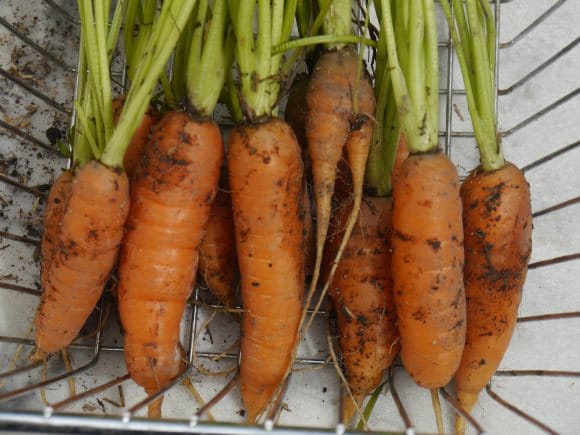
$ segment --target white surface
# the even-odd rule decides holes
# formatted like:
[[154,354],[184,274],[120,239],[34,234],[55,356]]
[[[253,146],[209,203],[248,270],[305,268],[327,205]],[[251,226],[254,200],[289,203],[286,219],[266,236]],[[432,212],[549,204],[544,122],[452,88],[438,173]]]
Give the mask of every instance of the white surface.
[[[503,362],[501,369],[527,369],[580,370],[580,319],[520,324]],[[501,396],[562,433],[577,433],[580,429],[580,393],[575,379],[538,377],[503,378],[493,379],[493,388]],[[579,36],[580,2],[568,0],[552,17],[514,46],[500,52],[500,88],[506,88],[560,49]],[[580,51],[578,47],[513,93],[499,99],[501,130],[507,130],[542,108],[580,86]],[[331,367],[294,374],[284,401],[289,409],[281,414],[280,423],[300,426],[327,427],[336,425],[339,382]],[[580,138],[580,98],[577,97],[504,140],[505,154],[515,164],[523,166]],[[521,308],[521,316],[580,310],[579,261],[530,271]],[[23,2],[9,0],[0,3],[0,14],[11,22],[24,21],[24,28],[33,39],[46,45],[73,66],[76,62],[75,40],[78,34],[74,27],[63,39],[64,20],[50,11],[41,1]],[[534,210],[539,210],[578,195],[580,183],[580,148],[526,173],[531,185]],[[580,204],[539,218],[534,223],[532,262],[580,251],[577,218]],[[14,155],[17,159],[16,167],[2,168],[2,172],[30,173],[26,184],[30,186],[49,183],[65,163],[0,129],[0,151],[3,158]],[[16,118],[31,104],[39,106],[26,130],[45,141],[44,132],[53,122],[64,128],[68,119],[36,98],[10,84],[3,77],[0,81],[0,116]],[[35,289],[39,269],[33,257],[35,247],[4,239],[0,243],[0,272],[3,281]],[[41,213],[32,196],[0,183],[0,195],[3,201],[0,229],[22,235],[29,234],[26,225],[32,220],[37,230]],[[32,319],[38,298],[0,289],[0,335],[24,337]],[[494,434],[533,434],[541,432],[482,393],[474,414],[488,432]],[[418,432],[435,432],[429,393],[417,388],[399,367],[396,381],[399,393]],[[515,0],[502,6],[501,42],[509,41],[555,1],[551,0]],[[78,392],[93,387],[126,372],[121,352],[103,352],[97,366],[76,378]],[[60,102],[70,105],[74,77],[48,62],[52,69],[35,73],[39,87]],[[381,395],[370,422],[372,429],[404,431],[404,425],[395,407],[391,394]],[[200,350],[225,348],[237,339],[237,325],[223,316],[210,326],[214,345],[207,334],[200,334]],[[198,407],[182,386],[177,386],[165,398],[164,415],[169,418],[188,418]],[[122,409],[102,400],[119,401],[117,388],[78,403],[66,411],[121,415]],[[474,140],[453,140],[451,155],[464,174],[477,163]],[[238,390],[234,390],[211,411],[221,421],[243,421],[237,413],[242,408]],[[301,356],[325,358],[324,323],[322,319],[301,349]],[[207,401],[227,382],[225,378],[204,376],[195,372],[192,380]],[[13,47],[23,45],[0,27],[0,65],[9,69]],[[12,401],[0,403],[0,409],[41,409],[40,395],[36,392]],[[469,130],[469,115],[462,98],[457,97],[453,120],[454,131]],[[144,397],[142,390],[128,381],[123,386],[127,407]],[[120,344],[118,326],[112,320],[105,334],[104,345]],[[66,397],[65,382],[47,388],[50,402]],[[5,368],[16,347],[0,343],[0,367]],[[39,370],[4,385],[4,390],[38,379]],[[90,357],[86,351],[72,351],[74,362],[77,366]],[[40,58],[25,48],[27,54],[20,62],[40,63]],[[446,427],[452,429],[453,414],[445,403]],[[445,51],[441,49],[442,85],[445,81]],[[232,365],[232,359],[219,364],[221,369]],[[57,370],[61,362],[53,361],[49,369]],[[455,66],[456,83],[460,83],[460,70]]]

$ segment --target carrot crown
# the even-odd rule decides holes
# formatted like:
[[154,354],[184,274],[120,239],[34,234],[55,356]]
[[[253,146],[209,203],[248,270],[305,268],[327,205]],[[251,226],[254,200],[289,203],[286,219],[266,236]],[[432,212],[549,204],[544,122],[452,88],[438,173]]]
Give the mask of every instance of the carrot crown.
[[385,40],[387,56],[387,69],[390,73],[391,85],[402,130],[407,140],[411,154],[432,151],[438,149],[438,72],[437,33],[433,0],[376,0],[375,3]]
[[277,111],[276,107],[280,88],[279,76],[282,54],[272,54],[272,47],[288,40],[292,29],[297,0],[282,1],[258,0],[257,19],[258,17],[257,38],[253,36],[254,25],[255,0],[229,1],[231,15],[234,17],[234,28],[237,42],[235,50],[235,56],[238,64],[245,116],[247,120],[254,122],[263,117],[275,115]]
[[453,14],[448,0],[441,0],[441,4],[447,20],[463,76],[468,104],[476,139],[480,154],[481,163],[484,170],[494,170],[503,167],[505,162],[497,129],[497,117],[495,105],[496,85],[495,81],[496,59],[496,53],[495,49],[496,37],[495,22],[489,2],[473,0],[466,0],[464,5],[461,0],[452,0],[454,10]]

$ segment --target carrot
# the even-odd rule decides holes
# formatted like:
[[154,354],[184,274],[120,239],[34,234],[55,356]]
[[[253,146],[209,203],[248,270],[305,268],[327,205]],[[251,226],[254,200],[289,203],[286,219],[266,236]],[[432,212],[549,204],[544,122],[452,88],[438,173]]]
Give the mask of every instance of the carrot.
[[48,274],[47,285],[44,291],[36,319],[36,345],[39,350],[48,353],[55,352],[67,346],[76,336],[98,301],[118,254],[118,250],[123,234],[123,227],[129,208],[129,193],[127,177],[124,173],[110,169],[92,160],[78,171],[72,182],[70,195],[61,224],[55,253]]
[[400,135],[399,139],[395,158],[394,165],[392,172],[392,183],[393,185],[398,182],[399,178],[400,171],[404,161],[408,157],[409,153],[408,145],[404,135]]
[[44,224],[41,243],[41,274],[40,278],[41,288],[45,289],[47,285],[49,270],[56,251],[60,227],[66,208],[71,189],[71,185],[74,175],[70,169],[62,172],[60,176],[54,182],[49,193],[44,212],[43,220]]
[[391,84],[402,133],[408,144],[409,156],[405,159],[393,184],[393,219],[392,260],[393,288],[401,340],[401,355],[404,366],[418,385],[430,389],[439,434],[444,431],[437,389],[447,384],[453,376],[459,365],[465,341],[466,319],[463,273],[464,261],[462,211],[457,170],[448,157],[440,153],[438,143],[438,54],[434,2],[411,1],[407,4],[385,0],[379,4],[379,15],[386,46]]
[[200,246],[198,273],[203,279],[209,288],[222,304],[230,308],[235,306],[236,302],[235,282],[238,272],[234,224],[230,192],[220,187],[212,204],[209,218],[207,222],[205,234]]
[[131,187],[131,208],[119,264],[119,284],[118,288],[120,317],[125,333],[125,358],[131,378],[150,394],[159,390],[179,374],[180,360],[179,343],[179,325],[185,309],[185,303],[191,293],[198,261],[198,250],[217,185],[224,151],[219,130],[215,123],[201,119],[193,119],[184,112],[170,111],[161,119],[145,148],[143,157],[139,162]]
[[[394,307],[390,266],[391,222],[391,211],[392,205],[390,197],[373,197],[365,196],[357,222],[344,252],[329,290],[329,293],[333,300],[340,334],[339,341],[342,353],[342,361],[348,383],[357,404],[347,397],[342,398],[342,422],[348,424],[362,403],[363,398],[378,386],[399,350],[395,311]],[[348,206],[340,208],[337,212],[338,230],[330,235],[327,244],[327,249],[330,253],[327,258],[333,259],[342,238],[343,229],[350,214],[353,201]]]
[[[139,159],[143,153],[143,149],[153,126],[159,120],[159,114],[152,105],[149,105],[130,142],[124,156],[123,165],[125,170],[130,180],[132,178]],[[121,96],[113,99],[113,118],[115,123],[117,122],[121,112],[125,97]]]
[[302,290],[304,283],[303,222],[299,219],[302,193],[300,150],[290,127],[282,121],[274,118],[257,126],[250,125],[237,127],[230,136],[228,159],[236,232],[236,240],[241,276],[241,287],[244,310],[240,369],[242,398],[248,413],[248,421],[254,421],[269,401],[291,361],[291,354],[296,342],[302,302]]
[[[496,94],[495,75],[495,24],[490,5],[469,0],[465,5],[454,1],[456,16],[454,23],[448,1],[442,3],[462,70],[469,108],[482,164],[470,174],[461,186],[465,232],[465,281],[467,300],[467,328],[465,349],[455,379],[458,402],[468,412],[472,411],[480,392],[486,386],[498,367],[507,349],[515,328],[532,246],[531,238],[532,221],[529,186],[522,172],[514,165],[505,161],[497,129],[497,118],[493,98]],[[456,432],[462,435],[465,430],[465,420],[458,413],[456,421]],[[470,30],[476,27],[482,30],[477,32]]]
[[[222,56],[225,34],[227,10],[225,0],[217,0],[211,4],[212,21],[206,25],[198,26],[191,36],[194,40],[204,39],[206,45],[192,44],[192,50],[188,54],[186,85],[193,115],[177,110],[168,111],[155,127],[137,167],[131,186],[131,208],[120,258],[118,291],[120,317],[125,333],[125,360],[131,378],[151,395],[168,385],[184,369],[179,342],[179,326],[185,310],[186,302],[192,292],[198,264],[199,249],[217,190],[224,151],[220,128],[209,117],[217,101],[228,66],[226,56]],[[198,5],[193,10],[194,17],[202,24],[208,20],[208,8]],[[149,417],[160,418],[162,397],[149,407]],[[201,65],[206,67],[205,73],[213,77],[210,84],[200,79]],[[179,16],[186,22],[188,16]],[[217,47],[221,56],[215,56]]]
[[241,0],[233,11],[237,37],[235,54],[240,74],[241,105],[247,123],[236,126],[230,136],[227,157],[236,235],[236,244],[241,277],[241,291],[243,306],[240,369],[241,394],[249,422],[255,422],[279,396],[283,384],[291,369],[298,336],[305,280],[304,269],[304,244],[303,165],[300,157],[301,151],[295,136],[288,124],[275,116],[281,86],[278,80],[282,58],[280,54],[272,55],[272,46],[288,40],[291,32],[296,2],[262,2],[257,11],[258,31],[255,39],[239,36],[252,35],[256,3],[252,0]]

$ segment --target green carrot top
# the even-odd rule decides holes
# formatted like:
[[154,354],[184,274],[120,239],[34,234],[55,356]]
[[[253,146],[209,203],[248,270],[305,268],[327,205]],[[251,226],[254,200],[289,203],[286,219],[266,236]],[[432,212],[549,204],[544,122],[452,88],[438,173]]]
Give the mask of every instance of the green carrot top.
[[441,5],[445,14],[462,71],[468,104],[477,143],[480,152],[481,164],[485,171],[499,169],[504,166],[505,162],[497,129],[497,117],[495,105],[496,85],[495,81],[496,61],[496,37],[495,22],[490,4],[486,1],[470,0],[452,0],[454,11],[454,17],[448,0],[441,0]]

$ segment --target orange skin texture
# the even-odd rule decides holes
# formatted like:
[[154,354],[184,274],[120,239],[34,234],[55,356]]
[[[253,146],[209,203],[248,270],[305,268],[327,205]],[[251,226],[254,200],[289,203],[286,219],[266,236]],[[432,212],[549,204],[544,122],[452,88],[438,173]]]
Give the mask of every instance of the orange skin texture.
[[234,128],[229,143],[228,164],[241,282],[243,305],[240,374],[241,396],[246,409],[248,421],[254,421],[271,399],[291,363],[292,350],[296,344],[305,283],[304,266],[304,217],[302,201],[303,187],[300,149],[291,128],[282,120],[274,118],[255,125],[245,125]]
[[[125,171],[131,180],[133,176],[140,158],[142,156],[145,145],[153,127],[159,121],[159,113],[150,105],[145,113],[141,122],[138,126],[129,144],[124,156],[123,163]],[[115,123],[117,122],[122,110],[125,99],[124,95],[113,100],[113,115]]]
[[[337,317],[343,368],[352,393],[360,406],[365,396],[371,393],[380,383],[386,371],[392,363],[399,350],[395,308],[393,298],[390,264],[391,260],[392,206],[391,198],[366,196],[362,204],[357,223],[350,237],[329,290]],[[336,230],[329,236],[327,247],[330,252],[327,258],[333,259],[342,238],[343,230],[350,213],[350,207],[342,207],[336,213],[338,222]],[[356,412],[356,408],[350,397],[344,396],[342,402],[342,415],[343,423],[348,424]]]
[[59,351],[72,342],[97,304],[117,258],[123,235],[123,227],[129,211],[129,190],[128,179],[125,173],[109,169],[96,161],[90,161],[78,170],[71,184],[70,196],[60,226],[56,248],[50,267],[46,284],[36,318],[36,344],[38,349],[47,353]]
[[[331,210],[331,200],[334,192],[337,167],[343,152],[343,147],[347,147],[347,157],[353,173],[354,185],[361,189],[372,132],[368,115],[374,116],[375,102],[371,85],[365,78],[357,82],[358,57],[351,49],[324,53],[319,59],[313,71],[306,96],[307,112],[305,130],[309,154],[312,164],[313,188],[317,211],[317,223],[316,233],[317,257],[321,257],[329,225]],[[356,87],[358,91],[359,114],[354,114],[352,102],[354,98],[353,91]],[[357,136],[350,141],[353,132]]]
[[219,189],[212,205],[209,219],[206,226],[206,231],[201,243],[200,250],[198,273],[204,280],[209,288],[222,304],[228,307],[232,307],[236,305],[235,294],[235,281],[237,274],[237,257],[235,241],[235,233],[230,193],[226,190]]
[[407,142],[405,136],[401,132],[395,158],[392,174],[392,186],[398,182],[400,176],[400,172],[402,165],[405,160],[409,155],[409,151]]
[[467,330],[465,347],[460,365],[454,379],[461,405],[468,411],[473,407],[480,391],[484,389],[499,365],[508,346],[516,326],[518,309],[527,272],[527,266],[531,253],[532,221],[529,186],[522,172],[515,166],[509,163],[501,169],[484,173],[479,167],[461,185],[461,195],[463,202],[463,219],[465,231],[465,265],[464,272],[467,302]]
[[187,113],[174,111],[166,113],[156,127],[145,149],[131,184],[131,212],[128,219],[123,247],[120,255],[118,292],[120,317],[125,333],[125,360],[132,379],[150,394],[165,386],[180,373],[179,328],[187,300],[191,294],[198,263],[198,250],[210,212],[210,208],[217,189],[220,169],[223,159],[223,145],[219,129],[213,121],[191,118]]
[[399,181],[393,187],[393,207],[392,271],[395,301],[401,338],[401,353],[403,364],[411,376],[419,386],[431,389],[442,387],[450,381],[459,365],[464,345],[466,325],[465,296],[462,271],[464,262],[462,214],[458,175],[455,167],[445,155],[438,152],[410,155],[404,162],[401,168]]
[[65,212],[69,196],[74,175],[71,170],[66,170],[55,180],[50,190],[43,216],[43,232],[41,242],[41,272],[40,281],[42,290],[47,287],[48,276],[51,263],[55,253],[58,242],[58,235],[60,230],[60,226]]

